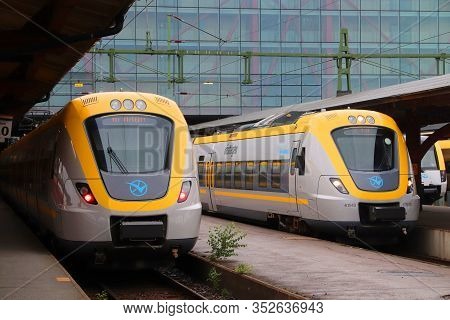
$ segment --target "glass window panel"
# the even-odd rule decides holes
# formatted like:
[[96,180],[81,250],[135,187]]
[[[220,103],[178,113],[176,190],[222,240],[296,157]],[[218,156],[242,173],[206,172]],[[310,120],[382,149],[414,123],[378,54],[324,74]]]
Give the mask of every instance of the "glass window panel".
[[280,41],[280,16],[279,11],[267,10],[261,10],[261,41]]
[[267,188],[267,183],[268,179],[267,174],[268,176],[268,162],[266,161],[261,161],[258,166],[259,172],[258,186],[261,188]]
[[362,11],[361,14],[361,39],[367,42],[380,42],[380,18],[378,12],[370,11]]
[[358,14],[358,12],[350,11],[342,11],[341,14],[341,27],[343,28],[347,28],[349,32],[349,40],[354,43],[355,42],[359,42],[360,26],[360,18]]
[[302,11],[301,22],[301,36],[302,42],[317,42],[320,38],[320,12],[318,11],[310,12],[312,11]]
[[424,1],[420,1],[420,10],[423,11],[437,11],[439,7],[439,1],[437,0],[428,0]]
[[264,9],[279,9],[280,7],[280,0],[261,0],[261,8]]
[[450,12],[439,12],[439,34],[440,32],[439,41],[441,43],[446,43],[446,44],[450,43]]
[[260,19],[259,12],[255,10],[251,10],[243,9],[241,12],[241,41],[260,41]]
[[281,180],[280,178],[281,168],[281,161],[272,161],[272,166],[271,183],[271,187],[279,189]]
[[380,0],[368,0],[370,1],[365,0],[361,0],[361,10],[380,10]]
[[234,167],[234,188],[239,189],[243,188],[242,187],[242,162],[235,162]]
[[253,188],[254,172],[254,162],[252,161],[247,161],[245,164],[245,189],[250,190],[254,189]]
[[[381,10],[399,10],[399,2],[400,0],[381,0],[380,5],[381,3]],[[405,0],[402,0],[403,1]]]
[[385,43],[388,43],[395,40],[398,41],[399,29],[399,17],[398,12],[383,11],[382,13],[381,11],[381,41]]
[[400,42],[404,43],[411,42],[419,42],[419,14],[415,12],[400,12],[400,31],[401,29],[400,38]]
[[220,3],[220,7],[223,8],[239,8],[240,6],[240,0],[221,0]]
[[[199,1],[198,5],[200,6],[198,7],[207,7],[218,8],[219,4],[219,1],[217,0],[197,0]],[[184,0],[182,1],[178,1],[178,3],[184,2]]]
[[[331,0],[321,0],[320,2],[320,6],[322,10],[339,10],[340,2],[341,1]],[[314,2],[316,1],[311,1]]]
[[227,41],[234,40],[240,40],[240,18],[239,11],[234,9],[226,9],[220,11],[220,38],[221,38]]
[[[419,0],[410,0],[406,1],[402,0],[404,1],[400,1],[400,10],[403,11],[409,10],[410,11],[418,11],[419,9]],[[427,0],[425,1],[421,1],[424,2],[429,1]]]
[[339,12],[335,12],[331,11],[330,12],[324,11],[326,12],[322,12],[321,20],[322,28],[322,37],[321,35],[322,42],[339,42],[340,19]]
[[[438,17],[437,13],[433,13],[427,12],[425,13],[420,13],[420,42],[423,43],[437,43],[438,41]],[[444,30],[446,31],[450,31],[450,30]]]
[[[219,16],[217,10],[213,9],[205,9],[200,11],[198,25],[200,30],[199,35],[200,33],[200,40],[204,40],[218,42],[217,37],[220,37],[220,33]],[[212,36],[208,34],[214,35]]]
[[[341,9],[342,10],[360,10],[360,0],[342,0]],[[362,2],[364,3],[365,1],[363,0]],[[373,9],[377,9],[379,8],[375,8]],[[370,2],[372,2],[371,0]]]
[[284,0],[280,0],[280,5],[282,9],[300,9],[300,1]]
[[219,162],[216,162],[214,166],[215,173],[214,178],[214,186],[219,188],[223,187],[223,163]]

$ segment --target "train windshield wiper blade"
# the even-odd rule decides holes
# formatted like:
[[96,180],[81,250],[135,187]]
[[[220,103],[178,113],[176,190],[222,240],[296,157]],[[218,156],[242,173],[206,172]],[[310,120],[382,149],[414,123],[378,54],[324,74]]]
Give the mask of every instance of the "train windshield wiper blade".
[[129,173],[122,161],[119,159],[117,155],[114,151],[109,145],[107,148],[107,152],[116,165],[123,174],[125,174]]

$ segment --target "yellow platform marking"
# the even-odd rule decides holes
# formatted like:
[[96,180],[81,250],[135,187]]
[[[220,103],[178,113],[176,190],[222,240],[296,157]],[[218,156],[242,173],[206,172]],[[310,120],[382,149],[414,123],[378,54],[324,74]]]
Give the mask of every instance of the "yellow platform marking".
[[240,193],[224,191],[214,191],[215,195],[219,195],[221,196],[238,198],[249,199],[268,201],[278,202],[291,203],[296,203],[305,205],[309,204],[307,199],[297,199],[285,197],[275,196],[271,196],[258,194],[248,193]]
[[56,281],[59,282],[71,282],[71,279],[68,277],[56,277]]

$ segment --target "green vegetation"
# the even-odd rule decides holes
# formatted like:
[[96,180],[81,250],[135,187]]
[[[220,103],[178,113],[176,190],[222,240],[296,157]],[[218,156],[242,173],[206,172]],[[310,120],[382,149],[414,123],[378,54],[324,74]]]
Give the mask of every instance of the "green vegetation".
[[252,271],[252,266],[248,264],[242,263],[241,262],[234,270],[234,271],[240,274],[250,274]]
[[244,247],[247,245],[240,243],[246,235],[243,231],[236,227],[234,223],[232,223],[226,226],[216,226],[209,230],[209,234],[208,245],[211,247],[212,251],[210,258],[212,260],[218,260],[227,258],[233,256],[237,255],[235,251],[238,248]]

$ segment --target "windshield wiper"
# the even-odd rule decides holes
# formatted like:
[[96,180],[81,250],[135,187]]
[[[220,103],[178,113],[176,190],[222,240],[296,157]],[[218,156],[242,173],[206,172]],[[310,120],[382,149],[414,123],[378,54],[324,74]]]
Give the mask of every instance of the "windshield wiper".
[[107,148],[107,152],[112,160],[113,160],[116,165],[123,174],[125,174],[129,173],[127,169],[123,163],[118,157],[117,155],[111,147],[112,146],[108,146]]

